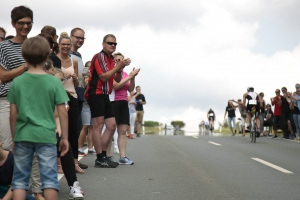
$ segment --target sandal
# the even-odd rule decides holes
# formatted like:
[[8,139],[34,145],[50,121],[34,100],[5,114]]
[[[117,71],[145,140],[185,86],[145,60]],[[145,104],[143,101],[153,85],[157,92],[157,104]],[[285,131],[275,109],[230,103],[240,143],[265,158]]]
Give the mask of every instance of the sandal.
[[57,172],[60,174],[64,174],[63,169],[62,171],[62,166],[61,165],[57,165]]
[[76,173],[83,174],[85,174],[85,171],[80,168],[79,165],[80,164],[75,164],[75,167]]

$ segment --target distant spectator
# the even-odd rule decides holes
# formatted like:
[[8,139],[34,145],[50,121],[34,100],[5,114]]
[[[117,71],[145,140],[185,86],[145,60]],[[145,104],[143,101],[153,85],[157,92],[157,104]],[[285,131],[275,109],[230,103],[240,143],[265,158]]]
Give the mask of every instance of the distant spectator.
[[288,92],[286,87],[282,87],[282,94],[283,92],[282,100],[282,104],[281,109],[282,107],[281,118],[281,122],[282,126],[281,128],[283,132],[284,136],[285,139],[289,139],[289,131],[293,136],[294,134],[292,127],[292,115],[290,107],[290,105],[292,102],[289,96],[288,97]]
[[295,86],[296,88],[296,92],[291,95],[291,93],[288,93],[292,100],[293,98],[294,105],[293,103],[294,108],[293,113],[293,118],[296,129],[295,134],[297,138],[297,141],[300,141],[299,137],[300,133],[300,102],[300,84],[297,83]]
[[227,112],[228,112],[228,121],[229,127],[231,131],[233,136],[236,134],[236,116],[235,114],[236,106],[233,105],[231,101],[228,101],[228,104],[225,110],[224,119],[225,120]]
[[59,48],[57,43],[58,35],[56,33],[56,29],[54,27],[50,26],[46,25],[48,26],[44,26],[41,31],[42,34],[48,34],[52,37],[54,44],[53,42],[53,46],[51,46],[52,51],[51,52],[49,57],[53,62],[54,67],[57,68],[61,68],[61,60],[55,55],[57,54],[59,50],[57,49]]
[[277,89],[275,91],[276,96],[272,98],[270,98],[272,106],[276,106],[274,108],[273,127],[274,134],[273,138],[277,138],[277,131],[279,124],[280,126],[281,110],[282,103],[281,98],[282,96],[280,95],[280,91],[281,90]]
[[0,28],[0,42],[1,42],[5,39],[6,33],[5,29],[1,27]]
[[143,104],[144,106],[146,103],[145,96],[141,93],[141,89],[140,86],[136,86],[136,93],[140,93],[137,97],[136,95],[136,100],[137,104],[136,108],[137,114],[136,121],[137,125],[136,129],[137,137],[140,137],[140,130],[142,125],[144,114]]
[[246,114],[246,110],[244,106],[243,107],[243,103],[241,99],[237,99],[239,100],[237,102],[233,100],[233,102],[237,103],[238,104],[239,112],[240,110],[241,119],[240,124],[242,128],[242,136],[245,136],[245,130]]
[[[272,105],[268,104],[266,105],[266,109],[264,113],[265,115],[264,114],[264,119],[263,126],[265,127],[269,127],[273,125],[273,112],[271,108],[271,106]],[[267,133],[267,131],[263,131],[262,134],[263,136],[264,134],[264,136],[268,134],[269,136],[271,136],[270,133]]]
[[261,102],[262,107],[261,105],[260,110],[259,118],[260,122],[260,132],[261,134],[264,130],[264,119],[265,115],[266,103],[264,99],[263,100],[264,96],[264,93],[263,92],[259,93],[259,94]]

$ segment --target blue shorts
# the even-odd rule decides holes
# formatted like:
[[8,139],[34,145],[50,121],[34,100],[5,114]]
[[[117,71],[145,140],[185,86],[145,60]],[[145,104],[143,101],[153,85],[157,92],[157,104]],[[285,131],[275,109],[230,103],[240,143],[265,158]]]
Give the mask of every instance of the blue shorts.
[[45,189],[49,188],[59,190],[59,184],[57,176],[57,152],[55,144],[47,144],[27,142],[16,142],[14,150],[14,168],[12,184],[12,190],[19,189],[29,190],[29,181],[32,168],[32,163],[34,151],[37,155],[41,177],[41,181],[42,185],[41,189]]

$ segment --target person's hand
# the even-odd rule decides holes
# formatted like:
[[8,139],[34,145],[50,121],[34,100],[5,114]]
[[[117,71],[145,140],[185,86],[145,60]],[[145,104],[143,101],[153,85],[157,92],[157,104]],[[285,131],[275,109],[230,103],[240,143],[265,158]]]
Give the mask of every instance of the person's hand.
[[119,64],[120,62],[121,67],[124,68],[126,66],[130,65],[131,61],[131,59],[130,58],[126,58],[126,59],[121,60],[117,63]]
[[67,139],[61,139],[60,142],[59,147],[59,151],[60,153],[61,151],[60,156],[63,156],[67,153],[69,148],[69,144]]
[[140,68],[138,69],[132,68],[134,69],[130,72],[129,76],[131,79],[138,75],[138,74],[140,70]]
[[70,79],[72,76],[72,75],[68,73],[64,73],[64,75],[66,79]]
[[74,79],[72,80],[78,80],[78,78],[76,74],[74,73],[70,76]]

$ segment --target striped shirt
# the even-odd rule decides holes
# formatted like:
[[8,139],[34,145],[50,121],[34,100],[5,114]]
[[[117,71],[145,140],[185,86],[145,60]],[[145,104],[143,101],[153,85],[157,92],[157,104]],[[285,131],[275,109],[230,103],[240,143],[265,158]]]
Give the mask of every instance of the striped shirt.
[[95,55],[94,56],[91,62],[90,71],[91,76],[89,78],[85,93],[85,97],[87,100],[90,96],[103,94],[108,95],[112,92],[114,75],[111,78],[104,82],[103,83],[99,77],[99,75],[103,74],[109,71],[114,68],[115,64],[116,64],[114,59],[112,56],[110,57],[102,50],[101,52]]
[[[19,67],[25,63],[25,61],[22,56],[22,44],[20,43],[15,43],[10,40],[7,40],[0,42],[0,64],[5,70],[10,71],[14,69]],[[0,97],[6,97],[10,88],[12,81],[11,79],[10,81],[0,84]]]

